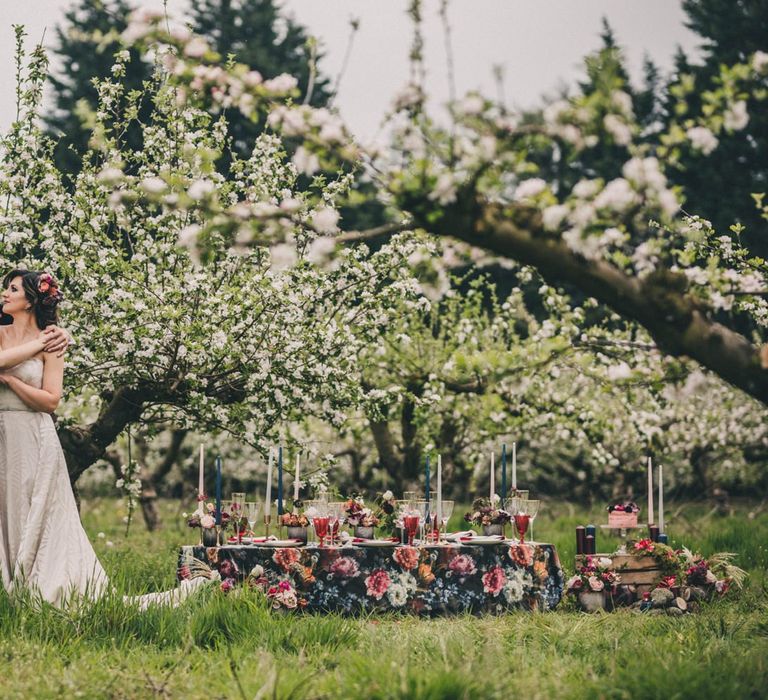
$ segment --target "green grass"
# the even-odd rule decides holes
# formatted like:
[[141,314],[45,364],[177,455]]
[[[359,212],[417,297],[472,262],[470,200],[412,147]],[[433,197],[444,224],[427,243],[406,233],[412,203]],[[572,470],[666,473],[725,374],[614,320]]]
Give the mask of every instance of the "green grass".
[[[710,517],[701,505],[678,506],[669,517],[673,542],[705,552],[732,551],[750,575],[744,590],[684,618],[638,616],[628,611],[594,615],[579,613],[566,601],[556,612],[543,614],[518,613],[496,618],[457,617],[426,620],[403,617],[348,619],[330,615],[293,616],[271,613],[258,593],[245,591],[226,597],[216,589],[205,590],[178,609],[155,608],[143,613],[122,604],[122,593],[135,594],[174,586],[177,546],[192,539],[176,503],[162,503],[166,526],[160,534],[149,534],[138,521],[126,539],[120,504],[104,500],[84,504],[84,523],[115,586],[115,594],[67,613],[0,594],[0,686],[3,698],[383,698],[668,698],[765,698],[768,673],[768,514],[748,518],[748,504],[727,518]],[[564,504],[550,505],[536,521],[536,537],[554,542],[567,569],[573,564],[575,524],[588,522],[587,513]],[[600,540],[599,550],[610,550],[616,542]],[[459,514],[451,526],[460,527]]]

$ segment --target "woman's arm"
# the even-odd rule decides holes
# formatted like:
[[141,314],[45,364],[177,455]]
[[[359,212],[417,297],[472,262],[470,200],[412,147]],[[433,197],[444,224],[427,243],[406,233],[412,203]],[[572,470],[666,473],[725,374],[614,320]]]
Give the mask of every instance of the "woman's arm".
[[0,370],[9,368],[35,356],[43,351],[52,351],[56,350],[58,355],[62,356],[60,338],[63,331],[55,326],[49,326],[45,330],[41,331],[37,338],[21,345],[4,349],[0,349]]
[[14,366],[25,360],[29,359],[33,357],[44,350],[45,345],[41,337],[12,348],[0,350],[0,369],[6,369]]
[[63,358],[52,354],[44,355],[44,368],[42,388],[38,389],[23,382],[15,376],[5,373],[0,373],[0,382],[8,386],[28,406],[38,412],[53,413],[61,400],[63,384],[63,372],[64,362]]

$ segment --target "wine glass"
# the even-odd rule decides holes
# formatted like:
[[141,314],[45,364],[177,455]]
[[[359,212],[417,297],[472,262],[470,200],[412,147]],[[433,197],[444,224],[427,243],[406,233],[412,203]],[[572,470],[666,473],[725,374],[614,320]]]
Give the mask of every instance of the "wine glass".
[[244,515],[244,507],[246,496],[245,492],[233,492],[231,496],[230,510],[230,514],[238,539],[238,544],[242,544],[242,519]]
[[408,538],[408,545],[413,546],[414,539],[420,524],[422,517],[422,515],[420,511],[414,508],[408,508],[404,511],[403,518],[403,522]]
[[430,502],[422,499],[415,502],[415,510],[419,516],[419,524],[420,538],[424,543],[425,539],[425,533],[426,527],[430,518]]
[[512,514],[512,502],[515,498],[524,500],[528,500],[529,496],[529,490],[517,490],[515,491],[511,491],[512,495],[504,499],[502,505],[503,509],[511,514]]
[[318,504],[315,508],[316,511],[312,519],[312,523],[316,534],[319,540],[320,547],[324,548],[324,540],[328,533],[330,518],[328,512],[327,504]]
[[538,512],[540,506],[541,500],[532,499],[526,500],[527,509],[527,513],[530,519],[530,535],[529,542],[533,543],[533,522]]
[[513,517],[516,529],[520,538],[520,545],[524,544],[524,536],[528,529],[530,518],[527,506],[527,500],[515,497],[510,500],[510,513]]
[[443,500],[441,503],[441,516],[443,536],[447,535],[447,526],[450,519],[452,515],[455,505],[453,500]]
[[344,510],[345,502],[330,502],[327,509],[329,520],[329,526],[331,546],[334,546],[334,541],[337,537],[340,523]]
[[252,536],[255,536],[254,526],[255,526],[260,508],[260,502],[256,501],[245,503],[245,511],[248,523]]

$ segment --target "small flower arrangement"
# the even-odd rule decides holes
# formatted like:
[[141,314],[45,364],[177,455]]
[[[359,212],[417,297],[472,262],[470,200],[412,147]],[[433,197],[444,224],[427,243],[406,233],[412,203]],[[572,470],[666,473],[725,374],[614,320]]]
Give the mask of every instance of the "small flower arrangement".
[[380,520],[371,508],[365,506],[364,499],[360,496],[352,496],[345,502],[344,513],[345,522],[352,527],[376,527],[380,524]]
[[[192,528],[198,528],[209,529],[215,527],[216,523],[215,516],[215,505],[212,503],[203,503],[202,514],[200,511],[196,511],[187,517],[187,525]],[[221,528],[226,529],[230,521],[230,515],[226,511],[222,511],[222,517]]]
[[584,591],[590,591],[599,592],[611,589],[621,581],[620,576],[613,568],[612,560],[604,557],[598,558],[587,556],[585,565],[578,568],[576,572],[566,583],[566,589],[568,593],[577,594]]
[[472,510],[466,513],[464,517],[465,521],[472,524],[485,526],[490,525],[505,524],[510,522],[512,518],[510,514],[505,510],[494,507],[491,503],[489,498],[476,498],[472,505]]
[[615,503],[607,506],[607,510],[609,513],[614,512],[637,513],[641,512],[639,506],[635,503],[631,501],[620,503]]
[[289,505],[286,501],[284,508],[284,512],[279,518],[279,524],[288,527],[309,527],[309,518],[304,511],[300,510],[303,508],[303,500],[297,499]]
[[395,504],[396,500],[392,491],[389,490],[377,495],[375,502],[377,506],[376,516],[379,521],[379,525],[394,533],[397,528],[397,516]]

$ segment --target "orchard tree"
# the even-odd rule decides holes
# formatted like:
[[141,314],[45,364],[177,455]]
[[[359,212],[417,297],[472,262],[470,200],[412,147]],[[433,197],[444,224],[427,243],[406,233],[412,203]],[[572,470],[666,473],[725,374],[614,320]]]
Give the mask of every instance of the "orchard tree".
[[[307,191],[296,188],[298,174],[277,136],[264,134],[256,140],[248,160],[231,153],[231,179],[217,171],[226,124],[203,109],[179,105],[179,91],[160,70],[139,97],[123,85],[131,55],[126,49],[118,52],[111,78],[97,84],[98,100],[90,149],[71,187],[53,161],[54,144],[37,126],[46,67],[45,53],[36,49],[18,91],[20,117],[2,141],[0,196],[5,205],[0,222],[0,251],[5,267],[44,267],[59,277],[67,296],[61,314],[78,341],[69,358],[66,376],[67,410],[57,425],[73,482],[104,455],[117,438],[131,424],[162,425],[230,433],[263,456],[284,423],[297,415],[314,414],[335,425],[344,420],[346,407],[364,402],[356,358],[361,348],[372,342],[404,298],[420,304],[405,261],[421,244],[415,239],[395,241],[370,255],[364,247],[341,251],[332,267],[315,264],[329,248],[323,238],[337,230],[336,200],[349,188],[350,177],[315,181]],[[239,79],[241,86],[258,86],[258,99],[249,92],[251,109],[295,98],[296,81],[286,75],[267,80],[243,67]],[[144,148],[136,152],[126,141],[127,126],[139,120]],[[180,244],[199,235],[209,244],[203,255]],[[135,108],[139,98],[152,104],[151,120],[140,121]],[[258,234],[275,243],[279,231],[280,246],[239,246]],[[231,88],[234,78],[221,66],[215,79],[226,75]]]

